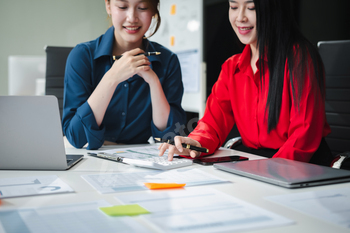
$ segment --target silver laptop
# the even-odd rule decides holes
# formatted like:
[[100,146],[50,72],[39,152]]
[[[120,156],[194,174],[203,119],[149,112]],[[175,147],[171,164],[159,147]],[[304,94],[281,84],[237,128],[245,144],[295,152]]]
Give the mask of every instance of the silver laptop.
[[272,158],[270,159],[252,160],[233,163],[226,163],[214,164],[215,168],[261,181],[284,187],[289,188],[296,188],[313,186],[331,184],[345,182],[350,182],[350,171],[306,163],[280,158]]
[[66,155],[65,150],[57,98],[53,96],[0,96],[0,107],[1,111],[0,118],[0,169],[31,170],[67,170],[83,158],[83,155]]

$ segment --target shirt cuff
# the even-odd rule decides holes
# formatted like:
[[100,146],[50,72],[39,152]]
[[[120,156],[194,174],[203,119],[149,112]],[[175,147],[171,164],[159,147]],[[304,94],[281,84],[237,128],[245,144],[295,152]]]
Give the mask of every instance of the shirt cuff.
[[104,138],[105,128],[102,124],[100,128],[97,124],[96,120],[91,108],[87,102],[84,103],[84,104],[80,106],[77,110],[77,114],[79,118],[80,118],[84,128],[88,143],[88,145],[87,149],[97,149],[101,147],[102,146],[104,142]]

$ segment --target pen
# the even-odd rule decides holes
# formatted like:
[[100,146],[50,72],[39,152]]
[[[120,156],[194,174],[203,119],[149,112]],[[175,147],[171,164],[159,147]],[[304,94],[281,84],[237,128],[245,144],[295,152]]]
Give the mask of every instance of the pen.
[[[146,56],[159,55],[162,53],[160,52],[145,52],[147,53],[142,53],[137,55],[142,55],[142,54]],[[123,55],[115,56],[113,54],[113,60],[117,60],[121,58],[122,56]]]
[[124,158],[119,156],[116,156],[116,155],[103,152],[93,153],[88,152],[87,154],[91,156],[103,158],[117,161],[118,162],[123,162]]
[[[184,148],[194,150],[200,152],[209,153],[209,150],[207,148],[199,147],[198,147],[191,145],[183,143],[182,144],[182,145]],[[175,144],[174,141],[169,140],[165,140],[158,138],[154,138],[155,140],[159,142],[163,142],[173,145]]]

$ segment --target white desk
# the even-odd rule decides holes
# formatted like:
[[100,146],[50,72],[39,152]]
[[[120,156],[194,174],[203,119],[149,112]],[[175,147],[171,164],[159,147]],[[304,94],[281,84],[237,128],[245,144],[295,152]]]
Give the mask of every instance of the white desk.
[[[344,228],[338,226],[318,219],[274,203],[263,198],[267,196],[321,190],[334,189],[348,187],[349,183],[338,184],[308,188],[296,189],[288,189],[264,183],[225,172],[216,169],[211,166],[202,166],[195,163],[195,167],[214,175],[233,182],[224,184],[210,185],[210,187],[280,215],[295,221],[295,224],[286,226],[253,231],[249,232],[270,233],[289,233],[332,232],[350,232]],[[3,199],[0,208],[5,209],[48,206],[63,204],[70,204],[80,202],[85,202],[103,199],[113,205],[121,204],[114,197],[117,193],[105,194],[100,194],[85,181],[81,177],[81,175],[88,174],[119,172],[127,172],[147,170],[149,169],[137,168],[127,165],[111,161],[95,158],[87,155],[86,149],[76,149],[70,147],[66,149],[67,154],[85,154],[84,159],[71,169],[67,171],[10,171],[0,170],[0,178],[19,177],[41,175],[39,176],[52,175],[56,175],[73,188],[75,193],[36,196]],[[124,146],[105,146],[104,150]],[[247,156],[251,159],[259,159],[259,156],[251,155]],[[199,187],[189,187],[185,189],[195,189]],[[136,191],[139,192],[154,192],[152,191]],[[247,154],[243,153],[246,157]]]

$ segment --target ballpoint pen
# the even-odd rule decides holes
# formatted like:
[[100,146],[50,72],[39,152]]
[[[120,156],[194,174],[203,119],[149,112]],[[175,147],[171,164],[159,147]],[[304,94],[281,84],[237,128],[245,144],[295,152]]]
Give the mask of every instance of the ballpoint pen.
[[[160,52],[144,52],[146,53],[136,54],[139,55],[151,56],[154,55],[159,55],[162,53]],[[121,58],[122,56],[123,55],[115,56],[113,54],[113,60],[117,60]]]
[[[199,147],[198,147],[191,145],[183,143],[182,144],[182,145],[184,148],[194,150],[200,152],[209,153],[209,150],[207,148]],[[160,138],[155,138],[154,137],[155,141],[159,142],[163,142],[173,145],[175,145],[174,141],[170,140],[164,140]]]

